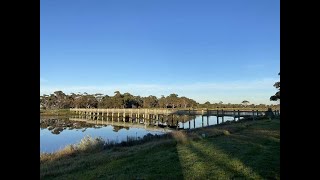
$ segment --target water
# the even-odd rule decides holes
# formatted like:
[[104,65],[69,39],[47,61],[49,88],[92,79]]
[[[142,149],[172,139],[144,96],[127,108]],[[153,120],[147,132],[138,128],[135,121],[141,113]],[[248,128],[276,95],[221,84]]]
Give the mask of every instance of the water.
[[[183,123],[184,122],[179,122],[179,127],[183,127],[183,129],[191,129],[198,128],[215,125],[219,124],[223,122],[229,121],[233,121],[234,119],[233,117],[227,116],[225,116],[222,120],[222,117],[217,118],[217,116],[204,116],[198,115],[193,119],[187,122]],[[243,119],[243,117],[239,118],[241,119]],[[238,118],[236,118],[236,122],[238,119]]]
[[[40,152],[54,152],[65,147],[66,145],[79,143],[82,138],[88,135],[92,137],[101,137],[105,140],[120,142],[122,141],[126,141],[128,137],[141,138],[149,133],[153,135],[160,135],[177,129],[175,125],[174,128],[164,127],[160,124],[176,125],[177,121],[180,129],[190,129],[197,128],[219,124],[219,123],[223,122],[220,116],[218,121],[216,116],[190,116],[185,115],[181,116],[169,117],[167,122],[161,120],[157,121],[146,121],[140,118],[140,122],[136,121],[133,122],[129,121],[124,123],[122,118],[113,120],[110,118],[106,119],[87,119],[83,117],[73,117],[57,118],[59,117],[43,118],[40,119]],[[223,121],[233,121],[235,118],[225,116]]]

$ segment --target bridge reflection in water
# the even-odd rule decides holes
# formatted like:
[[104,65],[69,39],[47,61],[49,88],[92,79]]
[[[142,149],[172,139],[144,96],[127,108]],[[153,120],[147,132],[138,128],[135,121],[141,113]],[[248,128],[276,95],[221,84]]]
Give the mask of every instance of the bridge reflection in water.
[[[75,121],[80,121],[85,122],[91,124],[102,125],[106,125],[119,126],[128,127],[143,128],[147,130],[159,130],[159,128],[170,130],[177,129],[191,129],[219,124],[228,121],[238,120],[240,118],[235,118],[231,116],[226,116],[192,115],[179,115],[173,114],[168,116],[157,116],[160,118],[151,118],[149,119],[141,117],[139,118],[127,116],[120,117],[88,116],[79,115],[71,116],[68,120]],[[241,120],[244,117],[240,117]]]
[[[221,122],[234,120],[238,120],[245,117],[252,117],[253,121],[257,117],[265,115],[265,112],[256,110],[249,111],[231,110],[233,111],[215,110],[194,110],[158,109],[83,109],[73,108],[69,110],[76,113],[77,115],[69,119],[71,120],[78,121],[86,121],[89,123],[123,126],[134,127],[153,128],[163,128],[186,129],[190,129],[199,127],[203,127],[220,123],[220,119],[221,117]],[[274,111],[274,115],[279,115],[281,111]]]

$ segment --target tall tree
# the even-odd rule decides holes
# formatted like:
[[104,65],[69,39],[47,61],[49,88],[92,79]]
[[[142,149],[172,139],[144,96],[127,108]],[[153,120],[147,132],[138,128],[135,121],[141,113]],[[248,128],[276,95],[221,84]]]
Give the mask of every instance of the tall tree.
[[249,103],[249,101],[245,100],[241,102],[243,103],[242,104],[245,106],[247,106]]
[[178,100],[178,95],[173,93],[171,94],[167,97],[169,104],[173,107],[171,108],[175,108],[177,106],[179,99]]
[[161,97],[158,101],[159,107],[162,108],[166,108],[168,104],[167,102],[167,98],[163,95],[161,95]]
[[[278,89],[278,90],[275,95],[271,96],[270,99],[271,101],[275,101],[280,100],[280,81],[276,82],[273,86]],[[280,76],[280,71],[278,75]]]
[[143,99],[143,107],[146,108],[153,108],[158,106],[158,100],[156,96],[153,96],[151,95]]

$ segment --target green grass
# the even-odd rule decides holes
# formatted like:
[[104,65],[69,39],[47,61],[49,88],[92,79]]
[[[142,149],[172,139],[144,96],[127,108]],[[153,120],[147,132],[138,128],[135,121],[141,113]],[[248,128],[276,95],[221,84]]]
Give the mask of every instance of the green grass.
[[40,116],[63,116],[74,115],[77,113],[70,111],[70,109],[60,109],[50,110],[46,110],[40,109]]
[[95,153],[81,153],[56,159],[48,160],[40,163],[40,178],[43,179],[280,179],[280,124],[279,120],[259,120],[234,123],[215,127],[209,127],[195,130],[191,132],[184,132],[180,131],[172,134],[172,138],[165,138],[152,141],[139,145],[124,147],[116,147]]

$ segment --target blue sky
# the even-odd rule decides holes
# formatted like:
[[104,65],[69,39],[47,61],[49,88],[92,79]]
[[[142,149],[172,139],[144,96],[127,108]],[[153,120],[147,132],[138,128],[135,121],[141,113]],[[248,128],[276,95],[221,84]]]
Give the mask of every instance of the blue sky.
[[117,90],[143,96],[154,95],[158,96],[176,93],[180,96],[190,97],[201,103],[208,101],[213,103],[221,101],[225,103],[241,103],[244,99],[253,103],[278,104],[268,99],[277,91],[272,85],[279,80],[280,64],[280,0],[141,0],[40,0],[40,94],[50,94],[57,90],[61,90],[68,94],[74,92],[101,93],[111,95]]

